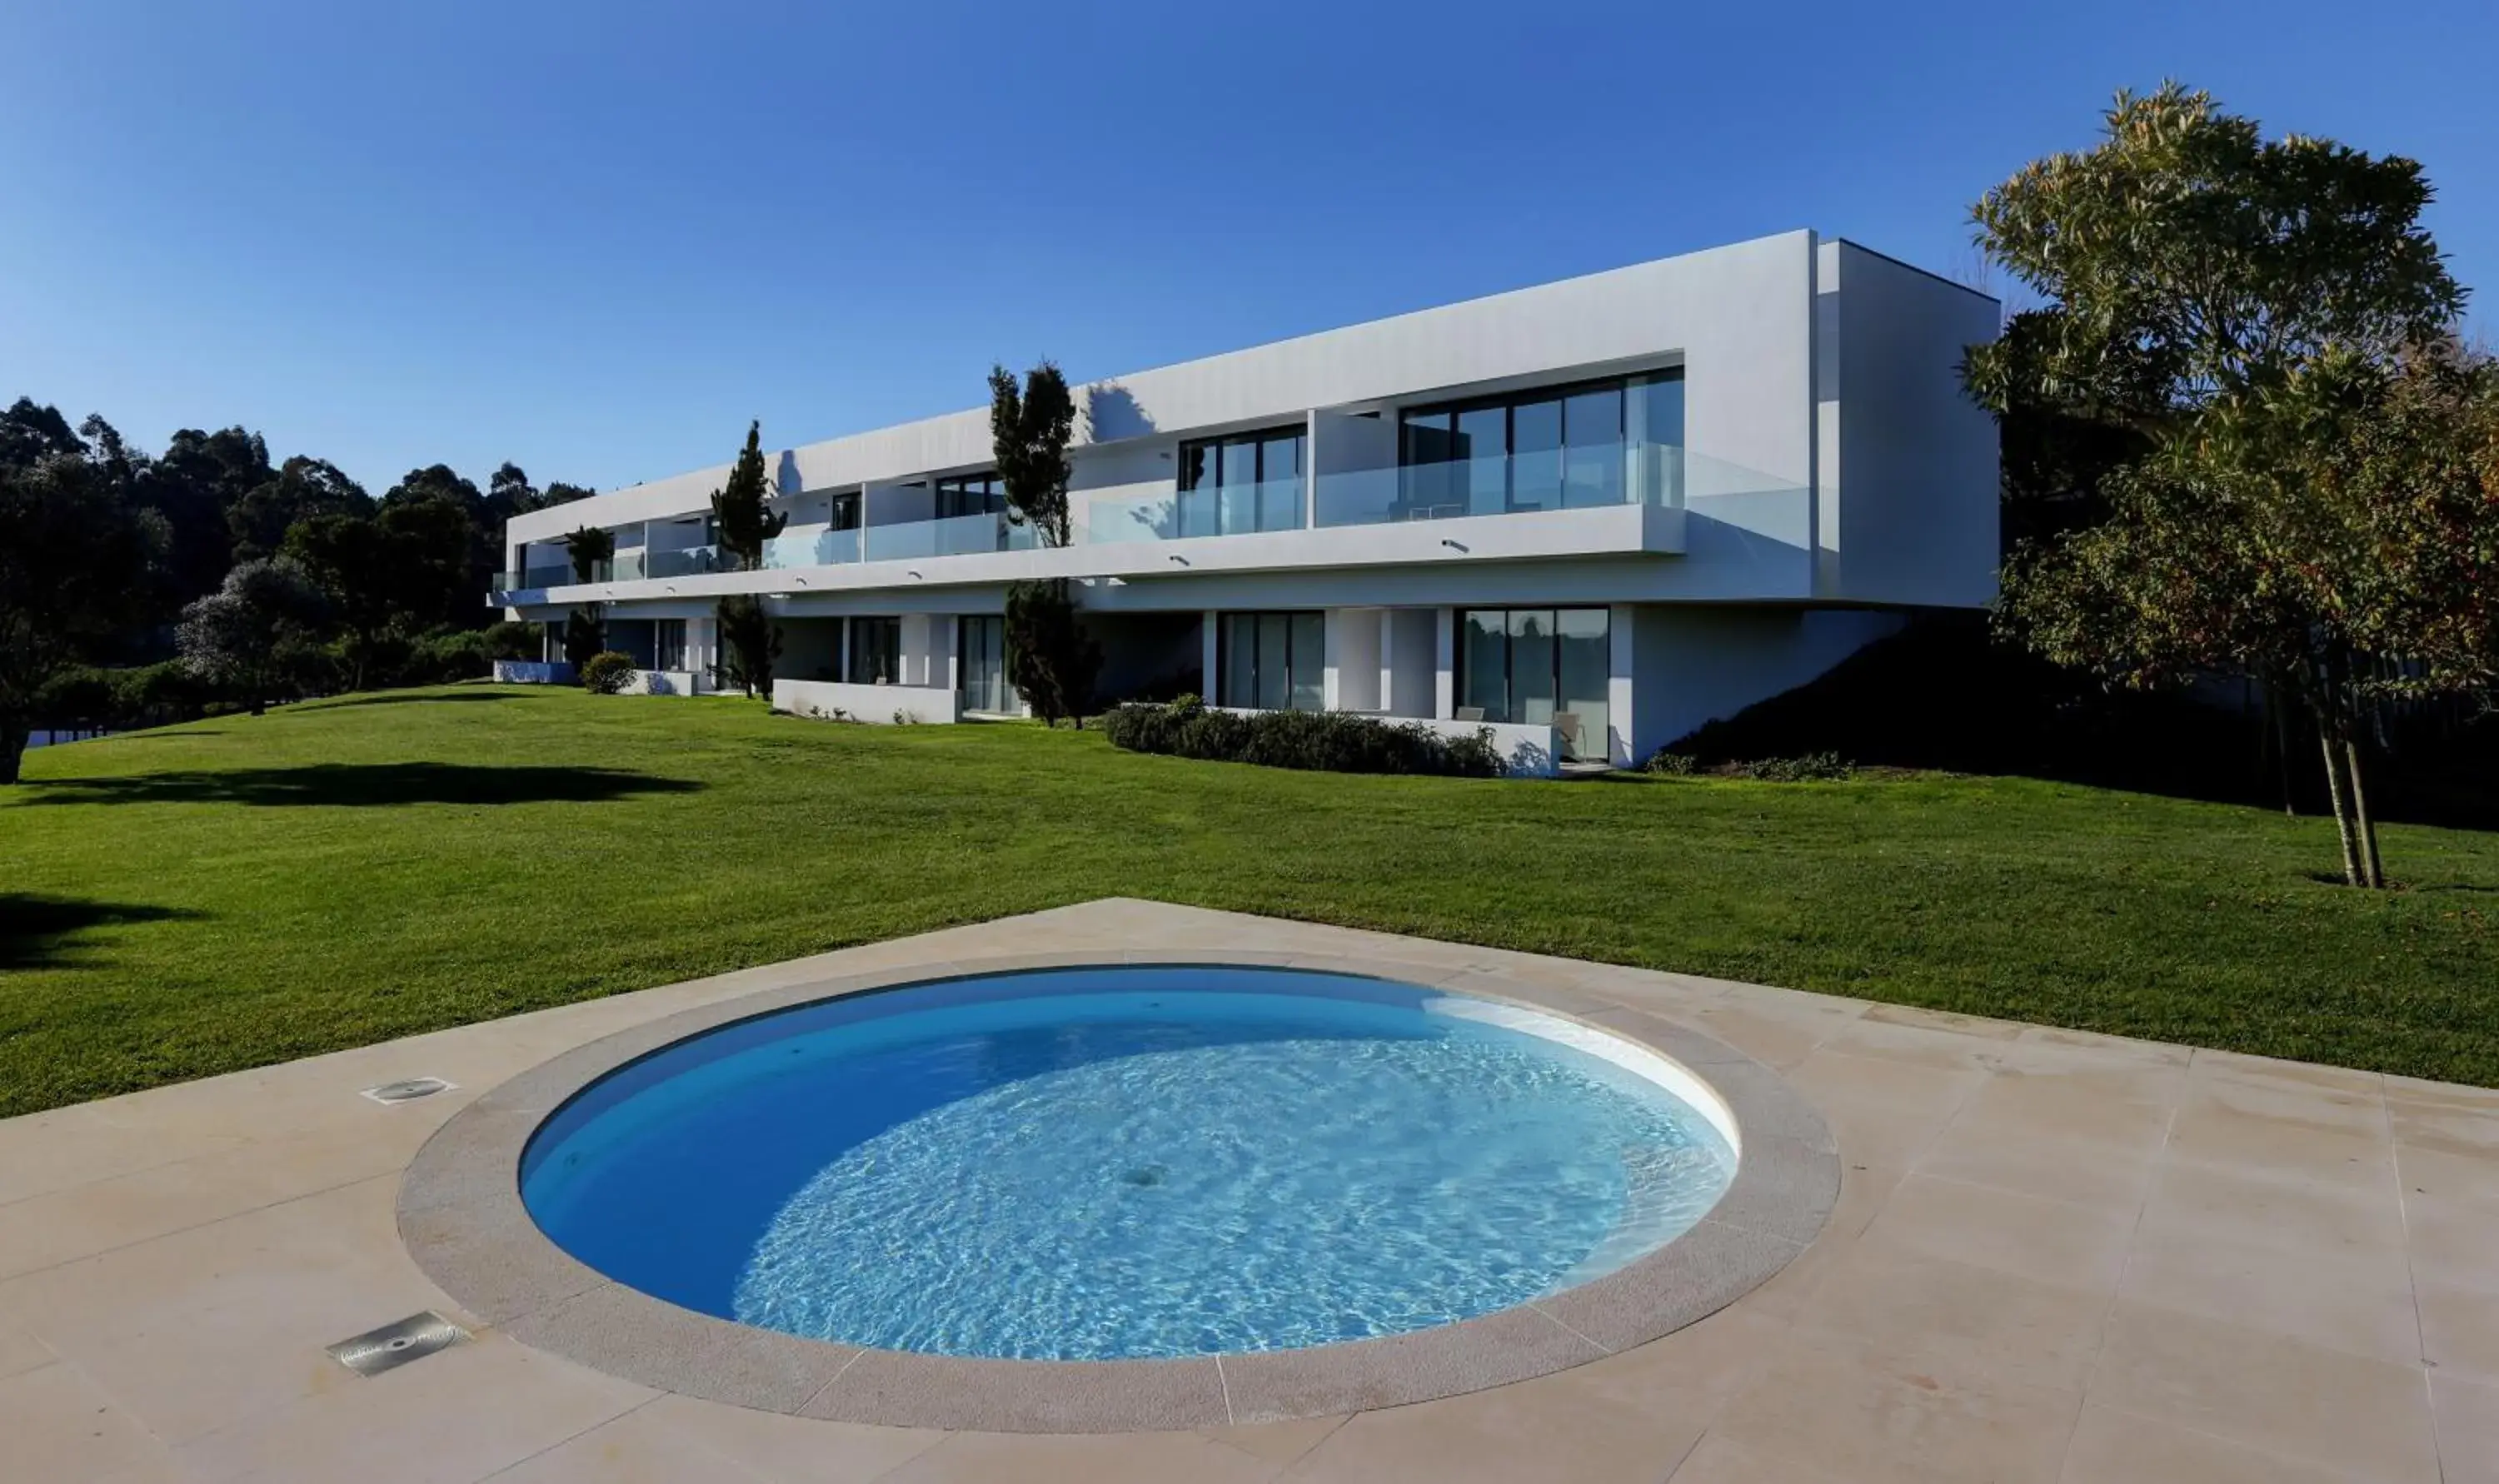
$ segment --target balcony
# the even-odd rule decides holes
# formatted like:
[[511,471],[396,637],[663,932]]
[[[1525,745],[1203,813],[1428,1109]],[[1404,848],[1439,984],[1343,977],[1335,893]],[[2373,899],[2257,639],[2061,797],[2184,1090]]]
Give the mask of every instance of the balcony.
[[1090,545],[1160,541],[1304,529],[1307,524],[1306,484],[1300,476],[1239,485],[1203,488],[1167,495],[1134,496],[1093,500],[1082,538]]
[[1314,482],[1315,526],[1324,528],[1635,505],[1680,509],[1683,504],[1685,454],[1677,444],[1626,441],[1320,473]]

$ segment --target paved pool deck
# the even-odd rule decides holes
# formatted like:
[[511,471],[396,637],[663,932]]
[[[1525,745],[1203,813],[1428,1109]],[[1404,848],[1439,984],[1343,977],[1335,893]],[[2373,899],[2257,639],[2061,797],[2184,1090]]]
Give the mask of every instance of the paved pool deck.
[[[0,1122],[0,1477],[12,1480],[1483,1480],[1792,1481],[2434,1481],[2499,1484],[2499,1092],[1899,1009],[1828,996],[1120,899],[857,949]],[[1838,1204],[1816,1241],[1768,1282],[1689,1328],[1544,1376],[1431,1402],[1289,1422],[1083,1436],[892,1428],[754,1411],[651,1388],[540,1351],[462,1310],[408,1256],[395,1219],[404,1173],[433,1134],[478,1096],[565,1051],[678,1013],[818,980],[1019,952],[1332,954],[1528,980],[1671,1020],[1773,1066],[1829,1122],[1842,1165]],[[370,1379],[339,1367],[325,1345],[429,1307],[473,1327],[476,1339]],[[418,1075],[449,1079],[458,1090],[384,1108],[359,1089]]]

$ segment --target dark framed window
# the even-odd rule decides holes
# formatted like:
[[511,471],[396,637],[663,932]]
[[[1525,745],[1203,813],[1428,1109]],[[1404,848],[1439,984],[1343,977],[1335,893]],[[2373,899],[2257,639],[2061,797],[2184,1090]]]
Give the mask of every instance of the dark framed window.
[[1229,612],[1218,615],[1218,705],[1245,709],[1319,711],[1324,707],[1324,614],[1318,611]]
[[654,621],[654,641],[655,661],[653,668],[662,671],[682,671],[686,669],[687,623],[684,619],[663,619]]
[[881,615],[877,617],[855,617],[849,620],[847,681],[854,684],[892,684],[899,682],[900,618]]
[[1557,715],[1571,717],[1577,726],[1560,740],[1567,756],[1607,756],[1611,661],[1609,609],[1599,607],[1463,609],[1458,616],[1459,649],[1456,705],[1480,709],[1484,722],[1554,726]]
[[993,473],[981,473],[938,479],[934,483],[935,518],[942,519],[971,515],[1003,514],[1007,508],[1003,481]]
[[1666,464],[1654,450],[1682,443],[1682,371],[1670,371],[1406,409],[1400,413],[1400,492],[1391,519],[1417,519],[1596,506],[1634,502],[1665,502],[1660,485]]
[[1178,475],[1179,497],[1175,535],[1189,536],[1297,529],[1303,526],[1306,430],[1298,426],[1185,442],[1181,446]]

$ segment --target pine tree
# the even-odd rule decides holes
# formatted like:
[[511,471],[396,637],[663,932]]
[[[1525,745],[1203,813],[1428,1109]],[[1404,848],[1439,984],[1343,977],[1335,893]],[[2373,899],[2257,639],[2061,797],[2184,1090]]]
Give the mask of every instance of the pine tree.
[[767,504],[772,489],[760,440],[760,422],[751,422],[749,434],[723,488],[711,495],[711,505],[719,534],[719,544],[736,559],[736,565],[749,570],[763,566],[763,547],[787,527],[788,514],[771,512]]

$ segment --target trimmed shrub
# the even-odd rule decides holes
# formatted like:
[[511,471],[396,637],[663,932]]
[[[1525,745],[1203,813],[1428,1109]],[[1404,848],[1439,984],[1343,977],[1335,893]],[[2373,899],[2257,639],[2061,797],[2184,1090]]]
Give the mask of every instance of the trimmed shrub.
[[1854,764],[1831,752],[1818,752],[1798,757],[1764,758],[1736,764],[1736,771],[1740,777],[1767,782],[1842,781],[1850,778],[1854,771]]
[[617,694],[630,685],[638,667],[631,656],[611,650],[598,653],[581,665],[579,675],[580,684],[591,693],[600,694]]
[[1506,771],[1488,727],[1470,737],[1452,739],[1423,726],[1383,722],[1344,713],[1282,711],[1239,713],[1207,709],[1195,695],[1185,695],[1166,705],[1124,705],[1104,714],[1103,726],[1113,745],[1129,751],[1297,769],[1389,774],[1493,777]]

